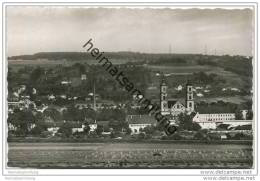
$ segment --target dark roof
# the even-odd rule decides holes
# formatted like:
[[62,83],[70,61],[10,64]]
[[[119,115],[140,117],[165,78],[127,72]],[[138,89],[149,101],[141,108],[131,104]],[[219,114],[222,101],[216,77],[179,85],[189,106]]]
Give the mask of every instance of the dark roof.
[[[49,127],[60,127],[64,124],[66,123],[63,121],[57,121],[55,122],[47,123],[45,124]],[[84,123],[69,121],[65,122],[71,126],[71,127],[76,128],[82,127],[82,124]]]
[[207,106],[203,106],[197,105],[196,108],[196,112],[199,112],[201,114],[210,114],[225,113],[234,113],[234,112],[231,107],[223,106],[215,106],[211,105]]
[[181,100],[169,100],[168,103],[168,108],[170,108],[176,104],[178,102],[184,106],[183,102],[185,101]]
[[157,121],[154,116],[146,115],[127,115],[126,120],[129,124],[156,124],[157,122]]
[[96,121],[90,118],[86,119],[86,122],[89,124],[95,124],[96,122]]
[[173,116],[170,114],[166,115],[163,116],[165,117],[169,120],[173,119]]
[[176,104],[178,102],[175,100],[171,100],[169,101],[168,102],[168,108],[170,108]]
[[109,124],[109,121],[97,121],[96,123],[99,125],[106,126]]
[[[114,105],[115,105],[115,102],[110,100],[96,100],[96,104],[106,104],[109,105],[107,104]],[[93,104],[93,100],[90,100],[86,101],[82,101],[83,103],[88,104]]]
[[252,130],[252,125],[243,125],[235,127],[235,130]]

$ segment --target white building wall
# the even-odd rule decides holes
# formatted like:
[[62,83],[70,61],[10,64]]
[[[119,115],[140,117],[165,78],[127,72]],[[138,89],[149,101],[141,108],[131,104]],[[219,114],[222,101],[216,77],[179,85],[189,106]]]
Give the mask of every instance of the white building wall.
[[246,119],[246,117],[248,113],[248,110],[241,110],[242,116],[245,121]]
[[140,132],[141,127],[142,129],[148,126],[151,126],[151,124],[129,124],[129,128],[131,129],[131,133],[134,134],[139,134]]
[[233,113],[227,113],[209,114],[200,114],[198,113],[194,116],[193,121],[194,122],[198,123],[201,127],[203,129],[216,129],[217,125],[222,124],[228,124],[235,127],[235,126],[252,124],[252,120],[235,120],[235,114]]
[[221,124],[228,124],[232,126],[233,127],[245,125],[252,125],[252,120],[235,120],[231,121],[226,121]]
[[215,122],[221,122],[231,120],[235,120],[235,113],[225,113],[209,114],[201,114],[197,113],[193,119],[194,122],[206,122],[210,121]]
[[89,124],[90,130],[91,132],[96,130],[97,128],[97,124]]
[[83,126],[80,128],[72,128],[72,133],[79,132],[84,132],[85,125],[81,125]]
[[59,128],[60,127],[51,127],[46,129],[48,130],[48,131],[52,133],[53,136],[58,132]]
[[235,121],[231,121],[215,122],[198,122],[198,123],[201,127],[201,129],[216,129],[218,125],[223,124],[228,124],[232,127],[240,126],[245,125],[250,125],[252,124],[252,120],[233,120]]
[[176,103],[171,109],[172,110],[170,110],[172,115],[178,115],[185,112],[186,108],[181,104],[180,103]]
[[235,114],[233,113],[227,113],[209,114],[200,114],[198,113],[194,116],[193,121],[194,122],[198,123],[201,127],[203,129],[216,129],[217,125],[222,124],[228,124],[235,127],[235,126],[252,124],[252,120],[235,120]]
[[199,122],[201,123],[197,123],[200,125],[201,129],[216,129],[217,125],[215,122]]

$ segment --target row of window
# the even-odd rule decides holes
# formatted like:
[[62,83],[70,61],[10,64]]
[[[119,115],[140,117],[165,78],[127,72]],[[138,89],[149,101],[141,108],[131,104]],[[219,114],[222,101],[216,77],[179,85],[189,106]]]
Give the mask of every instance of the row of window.
[[214,118],[210,119],[205,119],[203,120],[212,121],[218,121],[227,120],[231,120],[228,118]]
[[202,115],[200,116],[207,117],[235,117],[235,115],[233,114],[209,114],[207,115]]

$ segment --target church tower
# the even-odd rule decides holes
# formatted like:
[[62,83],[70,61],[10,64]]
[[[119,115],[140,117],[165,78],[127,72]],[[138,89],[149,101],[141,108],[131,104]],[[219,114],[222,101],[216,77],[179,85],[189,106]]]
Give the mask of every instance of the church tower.
[[160,87],[160,99],[161,113],[162,115],[166,115],[168,112],[168,108],[167,93],[167,89],[168,87],[165,81],[165,80],[163,76],[162,81]]
[[186,110],[189,112],[193,112],[194,110],[194,103],[193,90],[193,86],[188,82],[186,85]]

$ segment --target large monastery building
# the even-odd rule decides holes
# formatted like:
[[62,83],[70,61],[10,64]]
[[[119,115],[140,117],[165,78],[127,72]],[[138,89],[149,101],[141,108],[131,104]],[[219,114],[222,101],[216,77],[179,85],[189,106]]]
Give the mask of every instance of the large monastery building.
[[[218,125],[223,124],[227,124],[231,126],[248,125],[252,125],[252,120],[236,120],[235,113],[227,112],[220,112],[216,113],[214,112],[200,113],[196,110],[195,106],[194,89],[191,83],[188,82],[185,87],[185,100],[174,100],[169,97],[168,92],[168,85],[163,77],[160,87],[160,100],[161,114],[170,118],[170,120],[173,124],[178,118],[181,113],[188,114],[194,113],[193,121],[200,125],[202,129],[216,129]],[[156,121],[153,116],[145,115],[128,115],[126,120],[129,124],[129,126],[133,133],[139,133],[139,129],[149,126],[156,125]]]

